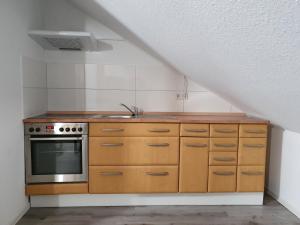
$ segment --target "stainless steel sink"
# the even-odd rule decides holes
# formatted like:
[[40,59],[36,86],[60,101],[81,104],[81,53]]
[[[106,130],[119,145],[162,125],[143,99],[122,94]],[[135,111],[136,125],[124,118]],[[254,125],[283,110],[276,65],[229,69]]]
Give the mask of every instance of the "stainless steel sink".
[[125,119],[134,118],[133,116],[129,115],[109,115],[97,114],[99,115],[94,115],[90,117],[93,118],[104,118],[119,119]]
[[140,118],[154,118],[160,119],[158,118],[169,119],[176,119],[176,117],[174,116],[151,114],[146,114],[134,116],[130,115],[126,115],[108,114],[99,114],[95,115],[92,115],[91,118],[97,118],[102,119],[100,118],[107,119],[123,119]]

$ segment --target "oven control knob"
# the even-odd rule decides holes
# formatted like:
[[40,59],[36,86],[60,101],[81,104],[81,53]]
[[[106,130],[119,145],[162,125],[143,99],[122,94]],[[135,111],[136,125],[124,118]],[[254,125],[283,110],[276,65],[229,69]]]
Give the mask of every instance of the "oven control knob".
[[83,129],[80,127],[78,129],[79,132],[82,132]]
[[41,129],[40,128],[36,128],[35,130],[36,132],[40,132]]
[[67,128],[65,129],[67,133],[68,132],[70,131],[70,128]]
[[34,132],[34,128],[32,126],[30,129],[29,127],[29,132]]
[[76,128],[72,128],[72,132],[75,132],[76,130]]
[[60,130],[58,131],[63,132],[64,130],[64,128],[62,127],[58,129]]

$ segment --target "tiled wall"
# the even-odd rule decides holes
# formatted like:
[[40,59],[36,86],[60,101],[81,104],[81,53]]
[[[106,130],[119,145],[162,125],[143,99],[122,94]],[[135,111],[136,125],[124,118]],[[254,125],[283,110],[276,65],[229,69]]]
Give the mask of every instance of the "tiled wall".
[[178,95],[182,94],[184,90],[184,76],[164,65],[112,65],[90,64],[56,63],[47,63],[47,70],[48,106],[48,111],[71,110],[111,111],[120,110],[126,110],[119,104],[135,105],[146,111],[209,112],[225,112],[238,111],[232,105],[193,82],[189,80],[188,95],[188,99],[178,98]]
[[27,117],[43,113],[47,111],[48,104],[47,103],[47,91],[46,68],[46,63],[24,56],[22,59],[22,71],[23,77],[22,75],[23,83],[23,117]]

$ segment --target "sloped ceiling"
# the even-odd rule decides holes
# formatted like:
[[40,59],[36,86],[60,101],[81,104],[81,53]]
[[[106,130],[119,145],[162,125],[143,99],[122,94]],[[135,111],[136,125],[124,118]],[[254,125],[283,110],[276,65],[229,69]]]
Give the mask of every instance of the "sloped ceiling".
[[257,1],[223,0],[84,0],[69,0],[75,5],[115,31],[160,57],[180,71],[239,107],[248,113],[266,118],[288,129],[300,132],[300,1],[292,0],[271,0]]

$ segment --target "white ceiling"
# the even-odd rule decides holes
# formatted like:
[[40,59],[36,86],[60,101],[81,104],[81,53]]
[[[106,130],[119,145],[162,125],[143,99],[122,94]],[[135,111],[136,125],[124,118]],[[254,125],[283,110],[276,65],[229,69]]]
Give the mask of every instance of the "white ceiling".
[[300,132],[300,1],[294,0],[269,0],[259,1],[223,0],[87,0],[70,0],[78,7],[124,37],[129,39],[152,54],[156,54],[177,69],[239,107],[250,114],[262,116],[285,128]]

